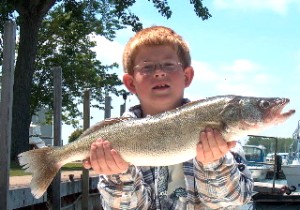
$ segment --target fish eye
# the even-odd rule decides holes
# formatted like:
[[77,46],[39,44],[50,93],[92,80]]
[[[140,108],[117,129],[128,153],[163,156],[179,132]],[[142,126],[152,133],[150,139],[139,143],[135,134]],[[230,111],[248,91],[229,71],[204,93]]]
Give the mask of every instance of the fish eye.
[[270,104],[270,102],[265,100],[261,100],[259,105],[260,105],[261,108],[265,109],[269,108]]

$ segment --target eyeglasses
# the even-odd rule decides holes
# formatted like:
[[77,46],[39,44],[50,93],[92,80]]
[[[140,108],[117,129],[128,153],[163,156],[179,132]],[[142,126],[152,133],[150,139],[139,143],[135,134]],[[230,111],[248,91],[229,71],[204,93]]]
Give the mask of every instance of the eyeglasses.
[[140,73],[142,75],[152,75],[155,71],[158,68],[164,71],[165,72],[172,72],[177,71],[182,69],[182,65],[180,62],[172,61],[164,61],[160,63],[148,62],[144,62],[133,67],[133,70]]

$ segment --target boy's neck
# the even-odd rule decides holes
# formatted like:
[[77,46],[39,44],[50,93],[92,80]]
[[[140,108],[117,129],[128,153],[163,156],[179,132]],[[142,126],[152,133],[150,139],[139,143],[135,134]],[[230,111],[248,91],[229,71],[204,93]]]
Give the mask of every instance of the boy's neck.
[[150,105],[146,106],[142,104],[141,103],[141,107],[143,112],[143,117],[145,117],[149,115],[153,116],[154,115],[159,114],[164,112],[169,111],[176,108],[181,106],[182,104],[182,99],[175,104],[165,105],[158,106],[154,105]]

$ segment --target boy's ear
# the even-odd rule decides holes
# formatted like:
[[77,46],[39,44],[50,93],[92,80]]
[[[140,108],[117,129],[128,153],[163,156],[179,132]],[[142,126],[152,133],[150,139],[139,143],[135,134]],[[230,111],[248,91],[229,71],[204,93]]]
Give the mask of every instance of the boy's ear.
[[126,87],[131,93],[136,94],[136,89],[134,84],[134,80],[132,75],[126,73],[126,74],[123,75],[123,82]]
[[190,66],[184,69],[185,81],[185,87],[188,87],[191,83],[193,79],[194,75],[194,71],[193,67]]

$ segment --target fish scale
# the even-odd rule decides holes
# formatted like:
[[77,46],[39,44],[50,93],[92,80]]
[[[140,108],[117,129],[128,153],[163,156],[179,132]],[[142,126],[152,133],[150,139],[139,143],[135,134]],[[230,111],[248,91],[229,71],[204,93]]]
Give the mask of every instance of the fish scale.
[[28,172],[33,173],[31,184],[31,191],[35,198],[41,197],[48,187],[58,170],[65,164],[73,161],[87,159],[89,155],[91,144],[97,139],[101,138],[110,142],[113,148],[117,150],[123,158],[125,160],[136,166],[164,166],[176,164],[192,159],[196,156],[196,146],[199,140],[199,134],[207,127],[219,130],[226,142],[235,141],[240,137],[245,135],[254,134],[269,126],[284,122],[288,118],[295,113],[294,109],[284,113],[280,113],[284,107],[289,101],[289,99],[275,97],[271,98],[261,97],[253,97],[229,95],[223,96],[216,96],[196,101],[191,102],[180,107],[154,116],[148,116],[144,118],[119,118],[107,119],[93,126],[82,134],[77,140],[73,142],[58,148],[48,147],[27,151],[19,154],[19,161],[21,166]]

